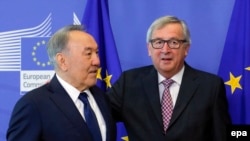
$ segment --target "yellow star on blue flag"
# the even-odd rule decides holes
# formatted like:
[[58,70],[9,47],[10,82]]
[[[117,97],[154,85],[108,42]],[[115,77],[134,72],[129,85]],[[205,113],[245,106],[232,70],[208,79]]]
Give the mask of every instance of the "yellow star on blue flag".
[[230,80],[224,83],[227,85],[231,86],[231,93],[233,94],[236,88],[242,89],[241,85],[240,84],[240,80],[242,76],[241,75],[237,77],[235,77],[230,71]]

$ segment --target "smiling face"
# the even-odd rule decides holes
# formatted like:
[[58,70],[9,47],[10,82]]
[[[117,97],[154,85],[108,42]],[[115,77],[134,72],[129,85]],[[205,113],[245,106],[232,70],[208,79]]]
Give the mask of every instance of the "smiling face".
[[76,88],[80,91],[84,90],[96,84],[96,79],[97,71],[100,65],[100,62],[98,54],[98,49],[97,44],[92,36],[84,32],[80,31],[71,31],[69,34],[69,38],[66,50],[61,53],[58,53],[56,57],[60,65],[61,74],[60,76],[66,81]]
[[[155,67],[160,74],[167,78],[171,77],[180,71],[184,64],[184,60],[188,53],[190,45],[186,43],[180,43],[180,47],[177,49],[172,49],[168,47],[167,43],[165,43],[163,48],[159,49],[154,49],[151,44],[150,42],[147,44],[148,48],[148,52],[149,56],[151,56],[152,61]],[[185,40],[185,38],[183,34],[183,30],[181,24],[177,23],[171,23],[167,24],[161,28],[154,30],[152,33],[151,39],[158,39],[167,40],[174,39],[181,40]]]

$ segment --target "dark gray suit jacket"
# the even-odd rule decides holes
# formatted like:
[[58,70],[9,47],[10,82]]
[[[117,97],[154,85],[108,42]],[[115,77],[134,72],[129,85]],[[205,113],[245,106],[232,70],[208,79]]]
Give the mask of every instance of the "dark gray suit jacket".
[[163,126],[161,114],[161,107],[159,95],[157,72],[153,66],[148,66],[125,71],[118,80],[112,87],[108,94],[112,104],[113,114],[117,121],[123,121],[127,130],[129,141],[226,141],[226,128],[231,122],[228,112],[228,106],[225,91],[225,87],[222,79],[212,74],[197,70],[192,68],[185,63],[185,68],[181,86],[171,120],[166,134],[163,134]]
[[[90,133],[84,120],[70,97],[61,85],[56,77],[54,76],[50,83],[29,92],[20,99],[15,106],[12,115],[7,133],[7,140],[10,141],[92,141]],[[94,97],[100,109],[105,121],[107,128],[107,141],[116,141],[116,126],[111,115],[111,111],[109,106],[108,100],[105,94],[97,87],[91,87],[90,90]]]

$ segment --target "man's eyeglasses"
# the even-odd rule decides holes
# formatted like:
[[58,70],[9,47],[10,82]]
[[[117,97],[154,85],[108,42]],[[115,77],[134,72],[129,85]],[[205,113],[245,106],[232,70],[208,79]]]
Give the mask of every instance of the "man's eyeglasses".
[[168,47],[172,49],[177,49],[179,48],[181,44],[186,42],[186,40],[182,40],[172,39],[168,40],[158,39],[154,39],[150,40],[150,42],[153,48],[158,49],[159,49],[163,48],[165,43],[167,43]]

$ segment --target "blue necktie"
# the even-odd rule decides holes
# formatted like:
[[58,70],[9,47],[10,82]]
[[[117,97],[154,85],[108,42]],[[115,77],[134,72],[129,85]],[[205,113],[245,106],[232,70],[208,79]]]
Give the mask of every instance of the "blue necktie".
[[84,114],[86,122],[86,123],[88,127],[91,132],[92,136],[94,140],[95,141],[102,141],[102,139],[99,127],[98,122],[96,118],[95,114],[92,109],[90,105],[87,97],[89,96],[84,92],[79,95],[79,99],[84,103]]

